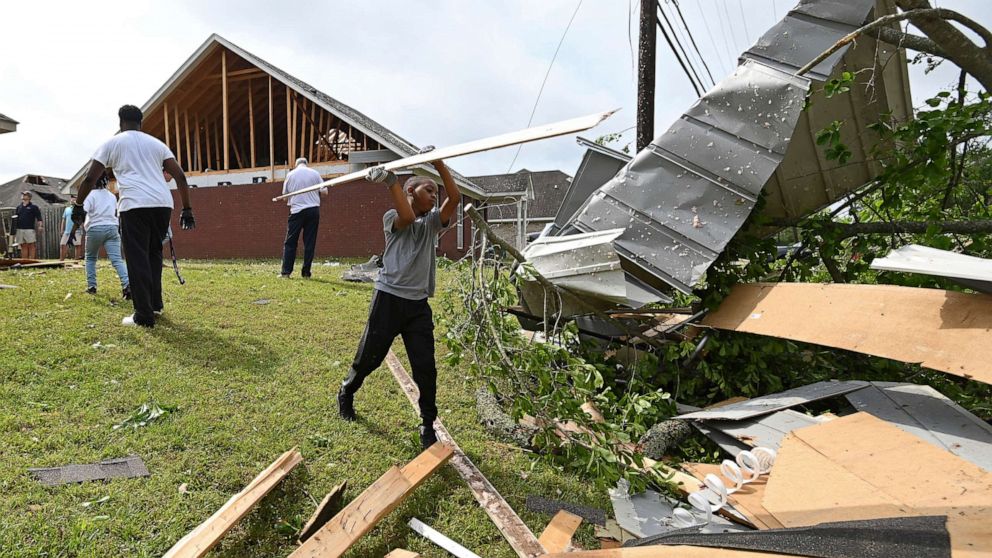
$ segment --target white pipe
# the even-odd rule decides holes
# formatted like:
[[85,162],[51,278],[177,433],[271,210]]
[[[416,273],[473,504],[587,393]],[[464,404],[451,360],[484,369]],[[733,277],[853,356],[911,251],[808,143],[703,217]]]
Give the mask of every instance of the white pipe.
[[453,555],[459,558],[480,558],[479,556],[464,547],[446,536],[415,518],[411,518],[408,523],[411,528],[419,534],[443,548]]

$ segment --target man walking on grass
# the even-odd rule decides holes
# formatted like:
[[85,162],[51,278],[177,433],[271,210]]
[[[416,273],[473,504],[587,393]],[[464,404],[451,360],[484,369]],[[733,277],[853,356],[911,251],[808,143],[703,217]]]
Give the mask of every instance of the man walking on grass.
[[380,366],[396,336],[402,336],[420,396],[418,401],[421,416],[420,439],[423,448],[428,448],[437,441],[433,423],[437,416],[436,397],[437,372],[435,358],[434,324],[428,298],[434,295],[436,267],[435,242],[440,232],[449,225],[461,200],[461,195],[449,171],[440,160],[433,163],[442,180],[447,196],[439,210],[437,206],[438,185],[429,178],[414,175],[400,185],[395,174],[378,167],[369,170],[367,180],[387,185],[394,207],[382,217],[385,244],[382,269],[375,283],[368,321],[349,372],[338,393],[339,414],[343,419],[351,421],[356,419],[353,403],[355,395],[367,376]]
[[[301,273],[302,278],[310,278],[319,224],[321,196],[326,196],[327,188],[321,188],[319,192],[313,191],[288,198],[287,204],[290,209],[280,275],[281,278],[287,278],[291,275],[295,262],[299,237],[302,231],[304,246],[304,258]],[[283,195],[319,184],[324,181],[317,171],[309,167],[307,159],[302,157],[296,160],[295,168],[286,175],[282,191]]]
[[119,110],[120,132],[97,149],[88,172],[79,189],[77,201],[73,208],[72,218],[78,225],[83,223],[86,213],[82,205],[97,181],[109,167],[117,178],[120,198],[118,206],[123,246],[134,312],[122,320],[122,325],[154,327],[155,317],[163,312],[161,276],[163,267],[162,244],[170,223],[173,207],[172,195],[163,177],[163,168],[175,178],[183,206],[179,224],[185,230],[193,229],[195,225],[189,199],[188,186],[185,175],[169,148],[159,140],[141,131],[142,113],[135,105],[125,105]]

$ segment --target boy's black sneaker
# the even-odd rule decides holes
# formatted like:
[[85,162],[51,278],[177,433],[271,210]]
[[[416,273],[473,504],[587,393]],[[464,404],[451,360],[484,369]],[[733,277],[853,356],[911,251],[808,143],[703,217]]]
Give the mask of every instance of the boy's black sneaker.
[[435,430],[434,430],[433,426],[420,426],[420,441],[423,449],[426,450],[438,441]]
[[339,415],[344,421],[355,421],[357,418],[353,406],[353,401],[354,399],[353,395],[347,394],[342,387],[338,392],[337,396]]
[[97,292],[97,288],[95,287],[89,287],[86,289],[86,293],[88,294],[95,295]]
[[122,288],[122,299],[125,300],[131,300],[132,297],[130,288],[129,286]]

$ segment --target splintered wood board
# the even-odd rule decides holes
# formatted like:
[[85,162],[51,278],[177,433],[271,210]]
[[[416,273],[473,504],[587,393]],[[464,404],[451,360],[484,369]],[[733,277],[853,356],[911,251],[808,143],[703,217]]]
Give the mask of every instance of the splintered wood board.
[[[490,150],[583,131],[596,126],[617,111],[612,110],[499,135],[446,147],[385,163],[381,167],[388,171],[398,170],[414,166]],[[273,198],[274,201],[336,185],[363,179],[367,176],[367,170],[360,170],[331,179],[317,185]]]
[[793,283],[756,283],[736,285],[716,311],[704,316],[702,324],[715,328],[770,336],[833,347],[893,359],[992,384],[992,345],[988,341],[992,336],[992,295],[959,293],[940,290],[882,285],[815,284]]
[[571,545],[572,538],[582,521],[581,517],[573,514],[565,510],[560,510],[553,518],[540,536],[539,541],[549,553],[560,552],[567,551]]
[[183,558],[202,557],[232,528],[269,492],[303,460],[301,455],[295,448],[286,452],[250,482],[244,489],[229,500],[209,518],[180,540],[162,558]]
[[438,442],[401,468],[394,466],[390,469],[308,539],[289,556],[296,558],[332,558],[341,556],[360,538],[374,527],[384,517],[396,508],[409,495],[438,469],[452,457],[452,449]]

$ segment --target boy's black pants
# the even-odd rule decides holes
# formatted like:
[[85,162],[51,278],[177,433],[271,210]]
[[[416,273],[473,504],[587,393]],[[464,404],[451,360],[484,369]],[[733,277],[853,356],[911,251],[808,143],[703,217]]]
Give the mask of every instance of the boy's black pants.
[[374,290],[368,320],[349,373],[342,384],[342,391],[352,397],[361,386],[367,376],[381,365],[397,335],[402,336],[412,370],[413,378],[419,389],[419,406],[423,425],[431,426],[437,416],[436,397],[436,385],[437,373],[435,359],[432,311],[427,299],[409,300],[378,290]]
[[127,268],[134,311],[134,320],[137,325],[154,326],[154,311],[163,309],[162,290],[162,276],[163,262],[162,247],[171,219],[172,209],[167,207],[153,207],[131,209],[120,213],[120,221],[123,250]]

